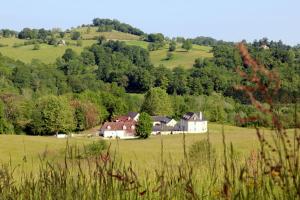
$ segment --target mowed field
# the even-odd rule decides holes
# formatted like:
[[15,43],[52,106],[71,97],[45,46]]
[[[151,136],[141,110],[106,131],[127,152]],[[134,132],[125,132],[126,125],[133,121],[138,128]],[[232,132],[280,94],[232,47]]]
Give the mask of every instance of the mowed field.
[[82,47],[80,47],[76,46],[76,42],[72,41],[73,45],[67,46],[58,46],[56,47],[52,45],[42,44],[40,45],[40,49],[38,50],[33,50],[34,45],[28,45],[15,48],[13,45],[16,44],[24,43],[26,41],[15,38],[1,38],[0,40],[0,44],[4,44],[9,46],[5,47],[0,47],[0,53],[6,56],[26,63],[30,63],[33,59],[37,59],[47,64],[54,63],[57,58],[62,56],[67,48],[70,48],[79,53],[83,50],[84,47],[92,45],[95,41],[96,40],[83,40],[82,43]]
[[[58,46],[56,47],[52,45],[41,44],[39,50],[33,50],[34,45],[29,45],[18,47],[12,47],[16,44],[22,44],[27,40],[23,40],[15,38],[0,38],[0,44],[9,46],[0,47],[0,53],[11,58],[22,61],[26,63],[30,63],[34,59],[38,59],[43,62],[48,64],[50,63],[54,63],[57,58],[62,56],[67,48],[70,48],[79,53],[86,47],[90,46],[96,42],[95,38],[102,35],[109,40],[118,40],[126,42],[126,44],[131,45],[139,46],[143,48],[147,49],[148,45],[148,42],[142,41],[139,40],[139,36],[129,34],[115,31],[109,32],[102,32],[100,33],[96,31],[96,28],[92,27],[89,32],[86,27],[80,28],[74,30],[81,32],[82,38],[82,46],[76,46],[76,41],[72,41],[70,38],[70,34],[66,34],[64,40],[71,44],[67,46]],[[191,68],[196,58],[205,57],[212,57],[212,53],[210,53],[211,47],[201,46],[197,45],[193,45],[192,50],[188,51],[180,48],[181,44],[178,44],[175,52],[173,52],[173,58],[170,60],[165,60],[168,52],[168,44],[163,48],[159,50],[153,51],[150,52],[150,58],[152,63],[156,66],[163,65],[169,68],[173,68],[178,66],[182,66],[186,68]]]
[[155,66],[163,65],[169,68],[173,68],[179,66],[181,66],[185,68],[190,68],[193,66],[195,59],[200,58],[210,58],[214,55],[209,51],[211,51],[211,47],[197,45],[193,45],[193,47],[191,50],[187,51],[181,48],[181,45],[177,44],[177,48],[176,49],[172,54],[173,54],[173,58],[169,60],[166,59],[168,51],[168,46],[165,46],[164,49],[153,51],[150,54],[151,60]]
[[[129,164],[132,161],[133,166],[140,171],[147,169],[157,169],[161,160],[162,151],[164,160],[170,163],[175,164],[183,159],[183,137],[182,133],[177,135],[159,136],[152,136],[145,140],[107,140],[107,143],[111,145],[110,148],[111,152],[116,152],[117,157],[122,159],[125,163]],[[50,160],[57,162],[63,162],[64,157],[64,153],[67,143],[67,139],[58,139],[54,137],[38,136],[12,135],[0,135],[0,163],[6,163],[11,162],[14,167],[25,162],[28,168],[32,169],[36,169],[40,158],[45,157]],[[242,159],[248,155],[253,150],[257,149],[258,145],[258,142],[255,130],[247,128],[242,128],[226,125],[224,126],[226,141],[228,145],[232,143],[236,152]],[[209,124],[210,140],[219,155],[222,156],[223,147],[222,142],[222,126],[219,124]],[[82,147],[87,144],[91,143],[100,139],[101,138],[93,138],[80,137],[74,138],[68,140],[68,145],[73,146]],[[195,142],[203,139],[207,139],[207,134],[186,134],[186,142],[185,142],[187,149]],[[268,134],[269,130],[264,132]]]

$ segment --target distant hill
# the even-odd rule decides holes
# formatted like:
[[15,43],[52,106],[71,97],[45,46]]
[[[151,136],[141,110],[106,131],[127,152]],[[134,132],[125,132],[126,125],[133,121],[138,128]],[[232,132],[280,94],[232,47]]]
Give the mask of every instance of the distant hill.
[[[9,38],[0,37],[0,53],[14,59],[29,63],[34,59],[38,59],[45,63],[53,63],[57,58],[62,56],[66,49],[70,48],[79,53],[86,47],[90,46],[96,42],[97,37],[104,36],[108,40],[118,40],[126,42],[129,45],[135,45],[147,49],[149,43],[142,40],[140,36],[128,33],[112,30],[108,32],[99,32],[98,27],[84,26],[68,30],[62,39],[57,36],[57,40],[64,40],[67,45],[65,46],[61,45],[57,46],[42,43],[39,50],[33,50],[34,44],[23,45],[32,40],[20,39],[13,37],[7,37]],[[177,42],[177,50],[173,53],[173,57],[170,61],[166,59],[168,51],[168,43],[164,47],[158,50],[150,52],[151,61],[156,67],[162,64],[169,68],[173,68],[180,65],[186,68],[191,68],[196,58],[203,57],[213,57],[209,50],[212,48],[194,44],[192,50],[188,51],[188,52],[180,48],[181,44]],[[76,40],[71,40],[71,34],[74,32],[79,32],[81,36],[80,43],[79,47]]]

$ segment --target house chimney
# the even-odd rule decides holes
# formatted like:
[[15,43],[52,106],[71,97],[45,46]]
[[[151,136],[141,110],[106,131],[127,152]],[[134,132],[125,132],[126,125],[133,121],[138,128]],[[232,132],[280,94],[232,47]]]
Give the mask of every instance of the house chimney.
[[203,120],[203,117],[202,112],[199,112],[199,119],[202,120]]

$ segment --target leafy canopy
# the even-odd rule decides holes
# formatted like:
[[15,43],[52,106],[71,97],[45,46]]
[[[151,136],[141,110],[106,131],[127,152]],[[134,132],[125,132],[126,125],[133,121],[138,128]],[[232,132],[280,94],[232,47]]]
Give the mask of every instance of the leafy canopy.
[[139,136],[144,139],[148,138],[150,136],[152,129],[152,120],[150,115],[144,112],[142,112],[139,117],[139,121],[138,122],[136,131],[138,136]]

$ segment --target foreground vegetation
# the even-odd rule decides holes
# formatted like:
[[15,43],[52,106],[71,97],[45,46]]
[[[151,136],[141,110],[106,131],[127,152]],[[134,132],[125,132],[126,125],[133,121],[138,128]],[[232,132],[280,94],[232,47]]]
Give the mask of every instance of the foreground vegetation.
[[[110,148],[106,149],[104,144],[94,155],[85,153],[90,148],[82,148],[78,145],[83,143],[88,147],[91,141],[87,142],[88,139],[71,139],[65,148],[65,142],[54,138],[23,136],[1,136],[1,139],[13,142],[23,141],[24,146],[10,153],[19,153],[20,165],[16,167],[14,159],[9,162],[3,161],[0,168],[0,197],[4,199],[38,199],[42,196],[48,199],[92,199],[96,198],[107,199],[242,199],[296,199],[298,195],[298,166],[295,162],[290,166],[282,161],[278,166],[278,157],[281,153],[285,155],[285,150],[280,150],[276,141],[269,143],[272,139],[272,135],[277,133],[269,131],[262,131],[266,142],[270,147],[262,145],[260,150],[256,135],[256,130],[218,125],[211,125],[209,135],[203,134],[161,136],[153,137],[147,140],[112,141]],[[23,152],[41,150],[42,144],[34,145],[41,142],[48,145],[38,156],[30,157]],[[292,139],[296,133],[292,130],[287,132],[287,138]],[[295,148],[296,152],[288,155],[293,156],[300,151],[292,145],[289,150]],[[269,156],[273,158],[265,160],[261,155]],[[285,170],[290,170],[292,174],[285,174]],[[1,144],[1,149],[8,144]],[[30,148],[25,147],[30,142]],[[295,175],[295,182],[292,181]],[[289,161],[294,161],[294,157]]]
[[[118,156],[127,164],[134,160],[133,165],[142,172],[146,166],[151,166],[151,168],[159,168],[158,161],[160,161],[161,149],[161,139],[163,140],[164,146],[164,156],[166,159],[170,156],[175,163],[178,163],[183,157],[183,137],[180,133],[180,135],[159,136],[153,136],[146,140],[109,140],[107,142],[112,152],[117,151]],[[34,163],[39,162],[39,156],[45,154],[49,160],[54,159],[57,161],[63,161],[64,155],[64,150],[66,147],[66,139],[58,139],[55,137],[48,137],[19,135],[0,135],[0,145],[1,163],[6,163],[11,162],[14,167],[22,163],[25,156],[28,162],[29,169],[37,169]],[[255,130],[247,128],[241,128],[225,125],[226,138],[228,142],[232,142],[238,150],[240,156],[248,155],[252,150],[258,148],[258,143],[255,139],[256,137]],[[216,148],[218,154],[222,154],[222,136],[221,132],[222,128],[220,124],[209,124],[211,142]],[[91,134],[95,135],[98,129],[93,129],[93,131],[87,131],[83,137],[76,137],[69,139],[69,145],[77,146],[81,148],[93,141],[98,141],[100,138],[88,138],[87,135]],[[186,143],[188,149],[194,141],[197,141],[208,138],[206,134],[192,134],[190,135],[186,135]]]

